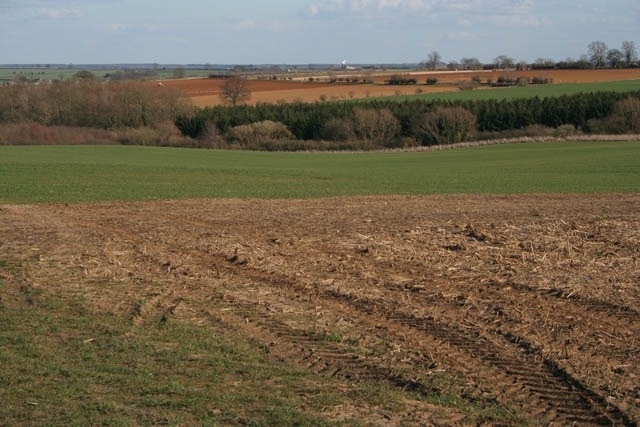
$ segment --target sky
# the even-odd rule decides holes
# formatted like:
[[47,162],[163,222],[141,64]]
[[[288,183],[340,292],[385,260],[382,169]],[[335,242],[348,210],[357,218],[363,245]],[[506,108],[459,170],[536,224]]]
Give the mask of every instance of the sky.
[[0,64],[108,64],[131,63],[185,64],[337,64],[345,60],[354,64],[416,63],[425,60],[430,52],[437,51],[444,62],[457,61],[464,57],[474,57],[487,64],[500,55],[530,62],[542,57],[560,61],[568,58],[577,59],[588,52],[588,44],[593,41],[604,41],[608,47],[620,49],[623,41],[632,40],[640,49],[640,0],[294,0],[0,0]]

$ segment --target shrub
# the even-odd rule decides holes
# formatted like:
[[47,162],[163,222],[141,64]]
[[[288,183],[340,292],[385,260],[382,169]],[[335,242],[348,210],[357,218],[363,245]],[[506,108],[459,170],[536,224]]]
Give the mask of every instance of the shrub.
[[271,141],[285,139],[294,139],[293,135],[285,125],[281,123],[265,120],[266,121],[257,122],[246,125],[241,125],[230,128],[227,133],[227,138],[231,141],[250,147],[256,144],[261,144],[267,141]]
[[634,97],[630,97],[614,103],[613,113],[610,119],[614,127],[618,128],[620,132],[640,133],[640,99]]
[[437,78],[429,77],[431,78],[427,78],[426,83],[428,85],[433,85],[437,84],[438,80]]
[[599,134],[610,133],[614,134],[631,133],[640,133],[640,99],[634,97],[631,97],[617,101],[614,105],[612,113],[607,117],[600,119],[595,118],[587,121],[585,131],[592,133]]
[[417,84],[417,80],[416,78],[404,77],[405,76],[395,74],[395,75],[390,76],[390,78],[385,82],[389,85],[413,85]]
[[559,138],[563,138],[577,134],[576,133],[576,129],[574,125],[569,124],[565,124],[560,126],[555,129],[554,136]]
[[523,136],[534,137],[540,138],[553,136],[558,130],[550,127],[538,124],[533,124],[527,126],[523,128]]
[[346,141],[351,140],[354,136],[353,124],[352,124],[351,120],[338,118],[331,118],[325,123],[323,125],[320,130],[320,138],[329,141]]
[[202,131],[197,138],[203,146],[214,148],[221,148],[221,144],[223,141],[219,130],[215,123],[211,121],[206,122]]
[[77,128],[62,126],[45,126],[41,124],[32,122],[25,122],[21,123],[6,123],[0,124],[0,145],[58,145],[62,144],[67,145],[100,145],[117,144],[118,142],[113,132],[107,130],[86,128]]
[[354,113],[353,126],[356,136],[364,142],[373,146],[383,146],[390,143],[398,134],[400,130],[400,124],[398,120],[388,108],[378,110],[374,109],[356,109]]
[[161,138],[157,131],[149,127],[140,127],[138,128],[123,128],[118,130],[117,133],[118,140],[121,144],[125,145],[154,146],[161,145],[160,142]]
[[529,139],[534,140],[546,138],[553,136],[555,129],[541,125],[532,125],[518,129],[511,129],[499,131],[479,132],[474,137],[479,140],[505,140],[522,139],[524,140]]
[[589,119],[583,127],[583,130],[588,133],[595,134],[603,134],[612,133],[611,125],[610,120],[606,119],[600,119],[592,118],[594,119]]
[[552,79],[551,79],[545,75],[540,75],[538,76],[534,76],[531,81],[532,84],[545,84],[552,83]]
[[474,133],[476,126],[476,117],[469,111],[461,107],[437,107],[435,111],[428,112],[421,115],[416,118],[413,124],[413,131],[417,138],[421,140],[422,145],[436,145],[458,143],[466,140]]
[[195,147],[204,145],[198,144],[196,140],[184,137],[172,122],[167,121],[160,123],[153,127],[147,126],[143,126],[135,128],[122,128],[115,131],[118,140],[121,144],[126,145],[153,146],[186,147]]
[[458,89],[462,91],[468,91],[475,90],[478,86],[479,84],[473,81],[462,81],[458,83]]

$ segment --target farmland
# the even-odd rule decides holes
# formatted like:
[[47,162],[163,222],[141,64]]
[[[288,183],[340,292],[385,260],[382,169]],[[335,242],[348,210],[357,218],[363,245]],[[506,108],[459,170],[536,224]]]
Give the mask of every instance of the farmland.
[[640,417],[639,371],[640,297],[637,286],[640,240],[639,193],[570,195],[456,195],[340,197],[302,200],[229,199],[0,206],[0,300],[2,381],[0,415],[8,424],[134,424],[207,425],[348,424],[402,425],[502,423],[507,424],[604,424],[633,425]]
[[[312,102],[322,100],[340,100],[379,97],[417,95],[417,89],[425,96],[459,91],[458,83],[477,78],[483,83],[490,79],[496,81],[498,77],[508,73],[496,71],[478,71],[474,72],[413,72],[406,75],[418,79],[422,84],[415,86],[395,86],[383,84],[391,73],[370,74],[354,72],[344,75],[344,78],[352,77],[372,80],[370,84],[329,83],[329,75],[315,76],[313,82],[302,80],[251,80],[252,103],[271,102],[291,102],[295,101]],[[637,89],[640,78],[640,69],[623,69],[619,70],[549,70],[508,72],[516,77],[532,77],[540,76],[550,79],[554,83],[545,87],[514,88],[504,92],[526,89],[531,93],[539,90],[548,95],[562,93],[565,89],[571,91],[571,87],[589,91],[594,90],[591,84],[596,84],[595,90],[608,90],[610,82],[619,82],[626,81],[630,86],[625,86],[625,90]],[[194,104],[201,107],[221,104],[219,95],[222,81],[213,79],[164,80],[165,85],[178,88],[191,97]],[[430,86],[423,84],[428,77],[438,78],[438,84]],[[488,90],[483,88],[474,92],[474,97],[479,96],[477,92]],[[494,98],[497,90],[489,90]]]
[[12,425],[52,424],[289,425],[611,424],[632,425],[640,420],[640,294],[638,289],[640,246],[638,142],[506,144],[438,152],[342,153],[255,153],[136,147],[0,147],[0,321],[4,326],[0,332],[0,418]]
[[120,200],[166,199],[213,197],[270,198],[300,198],[386,194],[519,193],[569,192],[573,193],[638,192],[640,179],[640,145],[636,142],[612,142],[540,143],[499,145],[432,152],[336,153],[276,153],[188,150],[149,147],[91,146],[0,147],[0,171],[4,178],[0,185],[0,202],[26,203],[45,202],[90,202]]
[[[640,264],[640,144],[634,135],[626,141],[540,142],[466,147],[425,147],[411,151],[349,152],[253,152],[129,146],[0,146],[0,347],[0,424],[20,425],[637,425],[640,420]],[[555,84],[459,92],[452,75],[442,75],[434,89],[450,92],[419,95],[463,99],[545,96],[596,90],[624,91],[637,89],[636,70],[607,70],[610,81],[597,81],[598,73],[553,75]],[[397,90],[376,79],[373,84],[362,85],[254,80],[254,102],[357,98],[375,95],[372,89]],[[196,103],[219,102],[214,92],[199,92],[198,85],[217,81],[190,79],[165,83],[183,87]]]

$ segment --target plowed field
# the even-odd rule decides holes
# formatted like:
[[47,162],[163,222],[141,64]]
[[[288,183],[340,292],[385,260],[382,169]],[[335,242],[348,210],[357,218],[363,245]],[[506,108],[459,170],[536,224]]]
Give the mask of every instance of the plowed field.
[[[398,94],[407,95],[416,93],[417,86],[385,86],[384,81],[390,77],[389,73],[368,73],[355,71],[341,77],[354,76],[367,77],[373,80],[374,84],[356,84],[328,83],[329,75],[316,75],[316,82],[294,81],[251,80],[252,103],[265,102],[294,101],[315,102],[322,98],[328,100],[372,97],[393,96]],[[555,83],[582,83],[640,79],[640,69],[611,69],[609,70],[556,70],[522,71],[516,72],[515,76],[542,77],[550,78]],[[412,72],[406,74],[422,83],[430,76],[437,78],[439,84],[435,86],[426,86],[422,84],[418,87],[423,93],[457,91],[457,83],[470,80],[476,75],[483,81],[490,77],[495,81],[503,73],[492,71],[462,72]],[[221,101],[219,96],[223,79],[183,79],[163,81],[165,86],[178,88],[193,98],[194,105],[201,106],[219,105]]]
[[[447,378],[447,390],[457,403],[438,407],[418,400],[399,412],[382,411],[372,406],[326,408],[320,415],[335,421],[344,414],[377,424],[394,425],[464,424],[470,420],[464,402],[503,408],[504,412],[539,425],[635,425],[640,419],[640,194],[611,195],[413,196],[358,197],[309,200],[211,200],[61,205],[0,205],[0,255],[22,261],[26,287],[44,288],[59,295],[79,295],[97,312],[110,312],[140,326],[148,322],[221,322],[231,334],[247,335],[262,343],[273,358],[342,383],[346,389],[361,381],[383,381],[403,393],[442,394],[433,378]],[[18,279],[6,273],[0,279],[9,284]]]

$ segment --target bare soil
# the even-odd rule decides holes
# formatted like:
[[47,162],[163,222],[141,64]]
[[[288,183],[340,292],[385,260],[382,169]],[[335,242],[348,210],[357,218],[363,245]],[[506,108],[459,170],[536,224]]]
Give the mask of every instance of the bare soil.
[[[223,322],[232,334],[244,334],[262,343],[275,360],[313,371],[348,385],[365,381],[383,381],[403,392],[454,395],[459,403],[444,407],[416,400],[403,411],[382,413],[364,403],[360,408],[327,408],[323,416],[337,420],[344,411],[375,423],[392,425],[467,424],[469,415],[462,410],[464,402],[499,407],[537,425],[637,425],[640,416],[640,194],[605,195],[487,195],[358,197],[309,200],[207,200],[61,205],[0,205],[0,258],[21,260],[29,286],[82,297],[97,311],[126,316],[136,325],[154,321]],[[0,280],[10,282],[17,279],[0,270]],[[446,391],[438,387],[436,378],[447,378]]]
[[[362,71],[355,71],[343,75],[333,74],[334,77],[366,77],[372,80],[371,84],[328,83],[329,75],[317,75],[314,82],[300,80],[251,80],[252,103],[269,102],[267,103],[300,101],[305,102],[313,102],[321,100],[331,100],[415,94],[418,89],[424,93],[446,92],[459,90],[456,84],[477,77],[484,83],[490,78],[495,82],[501,75],[508,74],[516,77],[538,77],[549,78],[555,83],[582,83],[640,79],[640,69],[607,69],[603,70],[548,70],[511,72],[491,71],[452,71],[432,72],[424,71],[407,73],[406,77],[415,77],[420,83],[424,83],[428,77],[438,78],[438,85],[432,86],[390,86],[383,83],[392,75],[388,72],[369,73]],[[194,104],[201,107],[218,105],[222,103],[219,95],[223,81],[219,79],[196,78],[194,79],[168,80],[163,82],[165,86],[178,88],[191,97]]]

